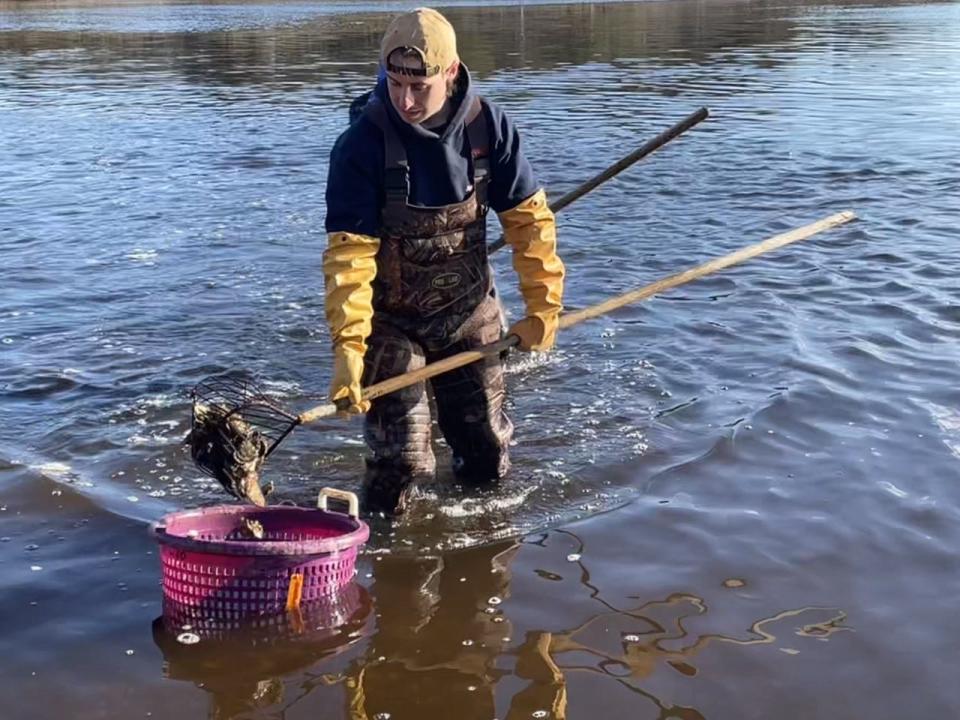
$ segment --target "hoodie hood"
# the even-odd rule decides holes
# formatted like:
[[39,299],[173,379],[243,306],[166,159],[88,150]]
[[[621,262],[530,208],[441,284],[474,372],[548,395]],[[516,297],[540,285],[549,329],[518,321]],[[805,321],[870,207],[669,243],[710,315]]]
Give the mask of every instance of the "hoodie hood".
[[468,68],[461,61],[459,72],[455,82],[454,94],[450,99],[453,109],[446,125],[440,128],[440,134],[419,124],[413,125],[403,120],[396,111],[389,97],[386,77],[382,77],[378,80],[375,90],[375,94],[385,107],[390,120],[401,136],[421,141],[433,141],[448,144],[459,145],[465,128],[465,120],[473,99],[474,93]]
[[[463,201],[473,189],[473,159],[465,125],[466,117],[476,97],[467,68],[462,64],[452,102],[451,120],[438,133],[404,122],[396,113],[390,101],[385,79],[380,79],[373,93],[375,102],[384,108],[386,117],[403,143],[407,157],[410,183],[408,201],[412,205],[428,208],[439,208]],[[385,134],[369,112],[362,113],[341,135],[333,147],[326,192],[327,204],[326,229],[330,232],[344,232],[379,237],[385,178]],[[519,134],[511,121],[496,104],[485,99],[482,110],[486,120],[489,147],[490,179],[487,190],[490,208],[499,213],[513,208],[534,194],[539,186],[522,150]]]

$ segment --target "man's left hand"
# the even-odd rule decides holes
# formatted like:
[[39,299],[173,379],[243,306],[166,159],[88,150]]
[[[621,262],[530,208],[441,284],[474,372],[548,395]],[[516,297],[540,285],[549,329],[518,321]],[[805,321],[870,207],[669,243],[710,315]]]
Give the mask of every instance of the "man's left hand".
[[508,334],[516,335],[520,338],[519,349],[526,352],[535,351],[545,351],[551,349],[555,343],[558,326],[558,315],[551,313],[544,317],[538,316],[529,316],[517,322],[509,329]]

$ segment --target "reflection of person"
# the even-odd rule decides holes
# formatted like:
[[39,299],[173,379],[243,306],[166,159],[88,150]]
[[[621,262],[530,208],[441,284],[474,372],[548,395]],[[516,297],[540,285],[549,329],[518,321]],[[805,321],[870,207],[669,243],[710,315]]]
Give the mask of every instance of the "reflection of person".
[[[507,648],[513,643],[511,622],[499,611],[499,601],[507,598],[510,580],[510,564],[519,546],[514,540],[447,553],[437,558],[386,556],[372,564],[374,583],[372,587],[379,626],[368,647],[366,659],[355,663],[346,680],[348,716],[352,720],[370,720],[388,715],[394,720],[455,716],[464,720],[497,718],[498,681],[511,675],[502,664]],[[506,718],[530,717],[536,709],[552,709],[552,718],[565,718],[566,694],[564,677],[543,647],[517,663],[516,675],[529,684],[506,682],[503,687],[506,693],[514,693]],[[543,645],[538,635],[523,645]]]
[[[522,151],[518,130],[500,108],[474,93],[467,68],[458,59],[454,29],[440,13],[423,7],[396,17],[383,36],[380,59],[385,72],[361,114],[339,138],[332,152],[327,188],[326,313],[335,350],[331,398],[352,412],[366,412],[365,437],[374,457],[368,459],[363,501],[368,511],[402,512],[417,478],[433,475],[435,465],[430,436],[431,416],[424,382],[368,403],[362,400],[361,387],[499,339],[502,334],[501,310],[487,256],[485,216],[489,207],[498,212],[519,278],[527,314],[508,331],[519,337],[521,350],[548,350],[554,343],[561,300],[564,268],[556,252],[555,219]],[[455,473],[465,481],[484,481],[502,477],[509,467],[508,448],[513,426],[504,411],[504,380],[500,359],[493,358],[436,377],[431,381],[439,426],[453,452]]]

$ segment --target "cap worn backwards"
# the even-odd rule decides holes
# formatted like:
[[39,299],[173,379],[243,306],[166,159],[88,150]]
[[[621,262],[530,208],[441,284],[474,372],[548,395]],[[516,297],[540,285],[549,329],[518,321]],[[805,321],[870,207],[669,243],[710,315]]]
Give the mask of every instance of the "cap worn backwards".
[[[380,57],[382,65],[387,71],[399,74],[431,77],[447,69],[458,60],[455,31],[447,19],[437,11],[430,8],[417,8],[394,19],[387,28],[382,40]],[[415,51],[422,63],[422,67],[411,67],[391,62],[391,55],[398,50]]]

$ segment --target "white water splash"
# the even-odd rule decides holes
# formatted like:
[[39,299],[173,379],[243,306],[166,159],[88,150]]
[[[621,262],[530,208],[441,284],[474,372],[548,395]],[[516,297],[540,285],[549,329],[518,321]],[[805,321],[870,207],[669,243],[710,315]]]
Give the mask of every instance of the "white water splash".
[[881,481],[877,484],[884,490],[898,498],[904,498],[908,496],[907,492],[899,488],[889,481]]
[[72,471],[72,467],[66,463],[56,462],[48,462],[34,465],[28,465],[29,469],[36,471],[55,480],[69,480],[77,477]]
[[144,249],[138,248],[126,255],[127,259],[139,262],[145,262],[150,263],[158,258],[159,255],[157,251],[153,249]]
[[451,505],[441,505],[439,509],[443,514],[449,517],[460,518],[480,515],[492,511],[503,510],[517,507],[524,503],[530,495],[536,488],[536,486],[530,486],[521,490],[517,494],[483,499],[468,498]]

